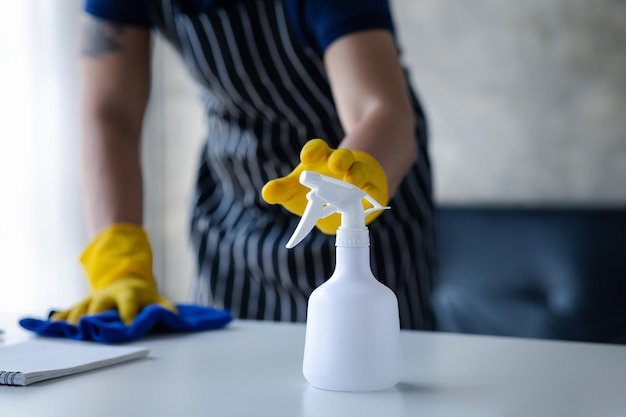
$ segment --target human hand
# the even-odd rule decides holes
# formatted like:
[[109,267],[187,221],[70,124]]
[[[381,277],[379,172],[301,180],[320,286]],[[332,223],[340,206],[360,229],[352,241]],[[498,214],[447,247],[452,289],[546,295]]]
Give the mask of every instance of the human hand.
[[94,314],[108,310],[117,309],[123,323],[129,325],[142,308],[151,304],[158,304],[172,311],[177,312],[176,306],[159,294],[152,272],[152,254],[147,235],[143,228],[137,225],[127,224],[117,224],[101,232],[87,248],[79,259],[85,268],[92,290],[91,294],[68,310],[53,314],[51,320],[65,320],[76,325],[82,316]]
[[[299,182],[299,177],[302,171],[307,170],[313,171],[348,182],[360,188],[384,206],[388,203],[388,185],[386,176],[383,169],[374,157],[364,152],[345,149],[332,149],[321,139],[312,139],[303,146],[300,155],[301,163],[287,176],[269,181],[262,189],[262,197],[268,204],[279,204],[292,213],[302,216],[308,202],[305,195],[311,190]],[[341,222],[341,216],[337,213],[319,220],[316,225],[321,231],[327,234],[335,234]],[[366,216],[366,224],[368,224],[383,212],[376,211]],[[371,207],[370,203],[364,200],[366,209]]]

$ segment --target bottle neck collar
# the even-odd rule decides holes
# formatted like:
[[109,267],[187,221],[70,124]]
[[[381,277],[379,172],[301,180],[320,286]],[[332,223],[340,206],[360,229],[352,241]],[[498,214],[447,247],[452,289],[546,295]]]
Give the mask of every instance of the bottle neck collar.
[[348,229],[338,228],[336,236],[336,246],[341,247],[370,247],[369,231],[367,228],[359,229]]

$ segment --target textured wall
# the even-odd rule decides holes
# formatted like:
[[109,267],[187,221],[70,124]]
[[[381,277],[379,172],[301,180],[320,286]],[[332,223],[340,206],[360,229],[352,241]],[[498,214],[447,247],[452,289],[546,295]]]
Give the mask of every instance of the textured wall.
[[401,44],[414,82],[423,98],[430,117],[437,197],[440,202],[480,202],[534,204],[609,204],[626,203],[626,3],[622,0],[499,0],[392,0]]

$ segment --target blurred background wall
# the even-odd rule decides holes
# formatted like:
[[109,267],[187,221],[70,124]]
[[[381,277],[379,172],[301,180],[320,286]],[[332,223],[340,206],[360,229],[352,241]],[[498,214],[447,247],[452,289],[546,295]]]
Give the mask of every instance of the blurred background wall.
[[481,0],[469,2],[458,0],[392,0],[403,50],[415,84],[421,92],[430,117],[437,197],[439,202],[460,204],[477,203],[609,205],[626,203],[626,2],[619,0],[547,0],[507,1]]
[[77,258],[87,238],[81,203],[79,186],[77,120],[77,76],[76,59],[78,43],[78,14],[82,0],[24,0],[17,2],[4,2],[0,16],[0,311],[16,311],[45,312],[52,306],[63,306],[76,301],[83,296],[87,288]]
[[[391,0],[400,43],[412,80],[422,98],[429,117],[437,203],[459,205],[626,205],[626,8],[624,0],[473,0]],[[29,308],[67,305],[87,290],[76,258],[87,240],[81,209],[76,136],[76,67],[78,20],[82,1],[27,0],[10,4],[0,18],[0,95],[1,185],[4,198],[0,215],[0,295],[14,300],[1,306]],[[186,302],[195,272],[187,235],[188,211],[198,152],[206,129],[196,89],[172,48],[157,37],[154,48],[154,75],[152,97],[145,125],[144,152],[146,187],[146,223],[155,251],[155,271],[163,291],[173,300]]]

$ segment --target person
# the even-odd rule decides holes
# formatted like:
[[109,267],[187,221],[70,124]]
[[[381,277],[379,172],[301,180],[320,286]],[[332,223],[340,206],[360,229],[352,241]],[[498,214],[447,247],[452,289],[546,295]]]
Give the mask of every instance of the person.
[[298,172],[311,168],[355,184],[392,208],[369,220],[373,274],[397,294],[402,329],[433,329],[434,321],[429,300],[434,268],[434,228],[431,178],[425,115],[402,62],[389,3],[385,0],[186,0],[86,0],[81,63],[82,154],[87,211],[94,237],[81,258],[93,291],[70,309],[55,314],[54,319],[76,322],[84,315],[115,308],[128,324],[142,307],[155,302],[175,311],[175,305],[160,294],[152,274],[150,242],[142,224],[142,180],[139,137],[150,89],[150,45],[152,33],[159,31],[175,48],[200,87],[209,127],[199,163],[191,214],[190,233],[197,263],[196,302],[230,310],[235,317],[260,320],[305,321],[308,294],[332,274],[335,254],[332,219],[318,226],[301,244],[289,250],[284,246],[300,219],[308,190],[297,181]]

